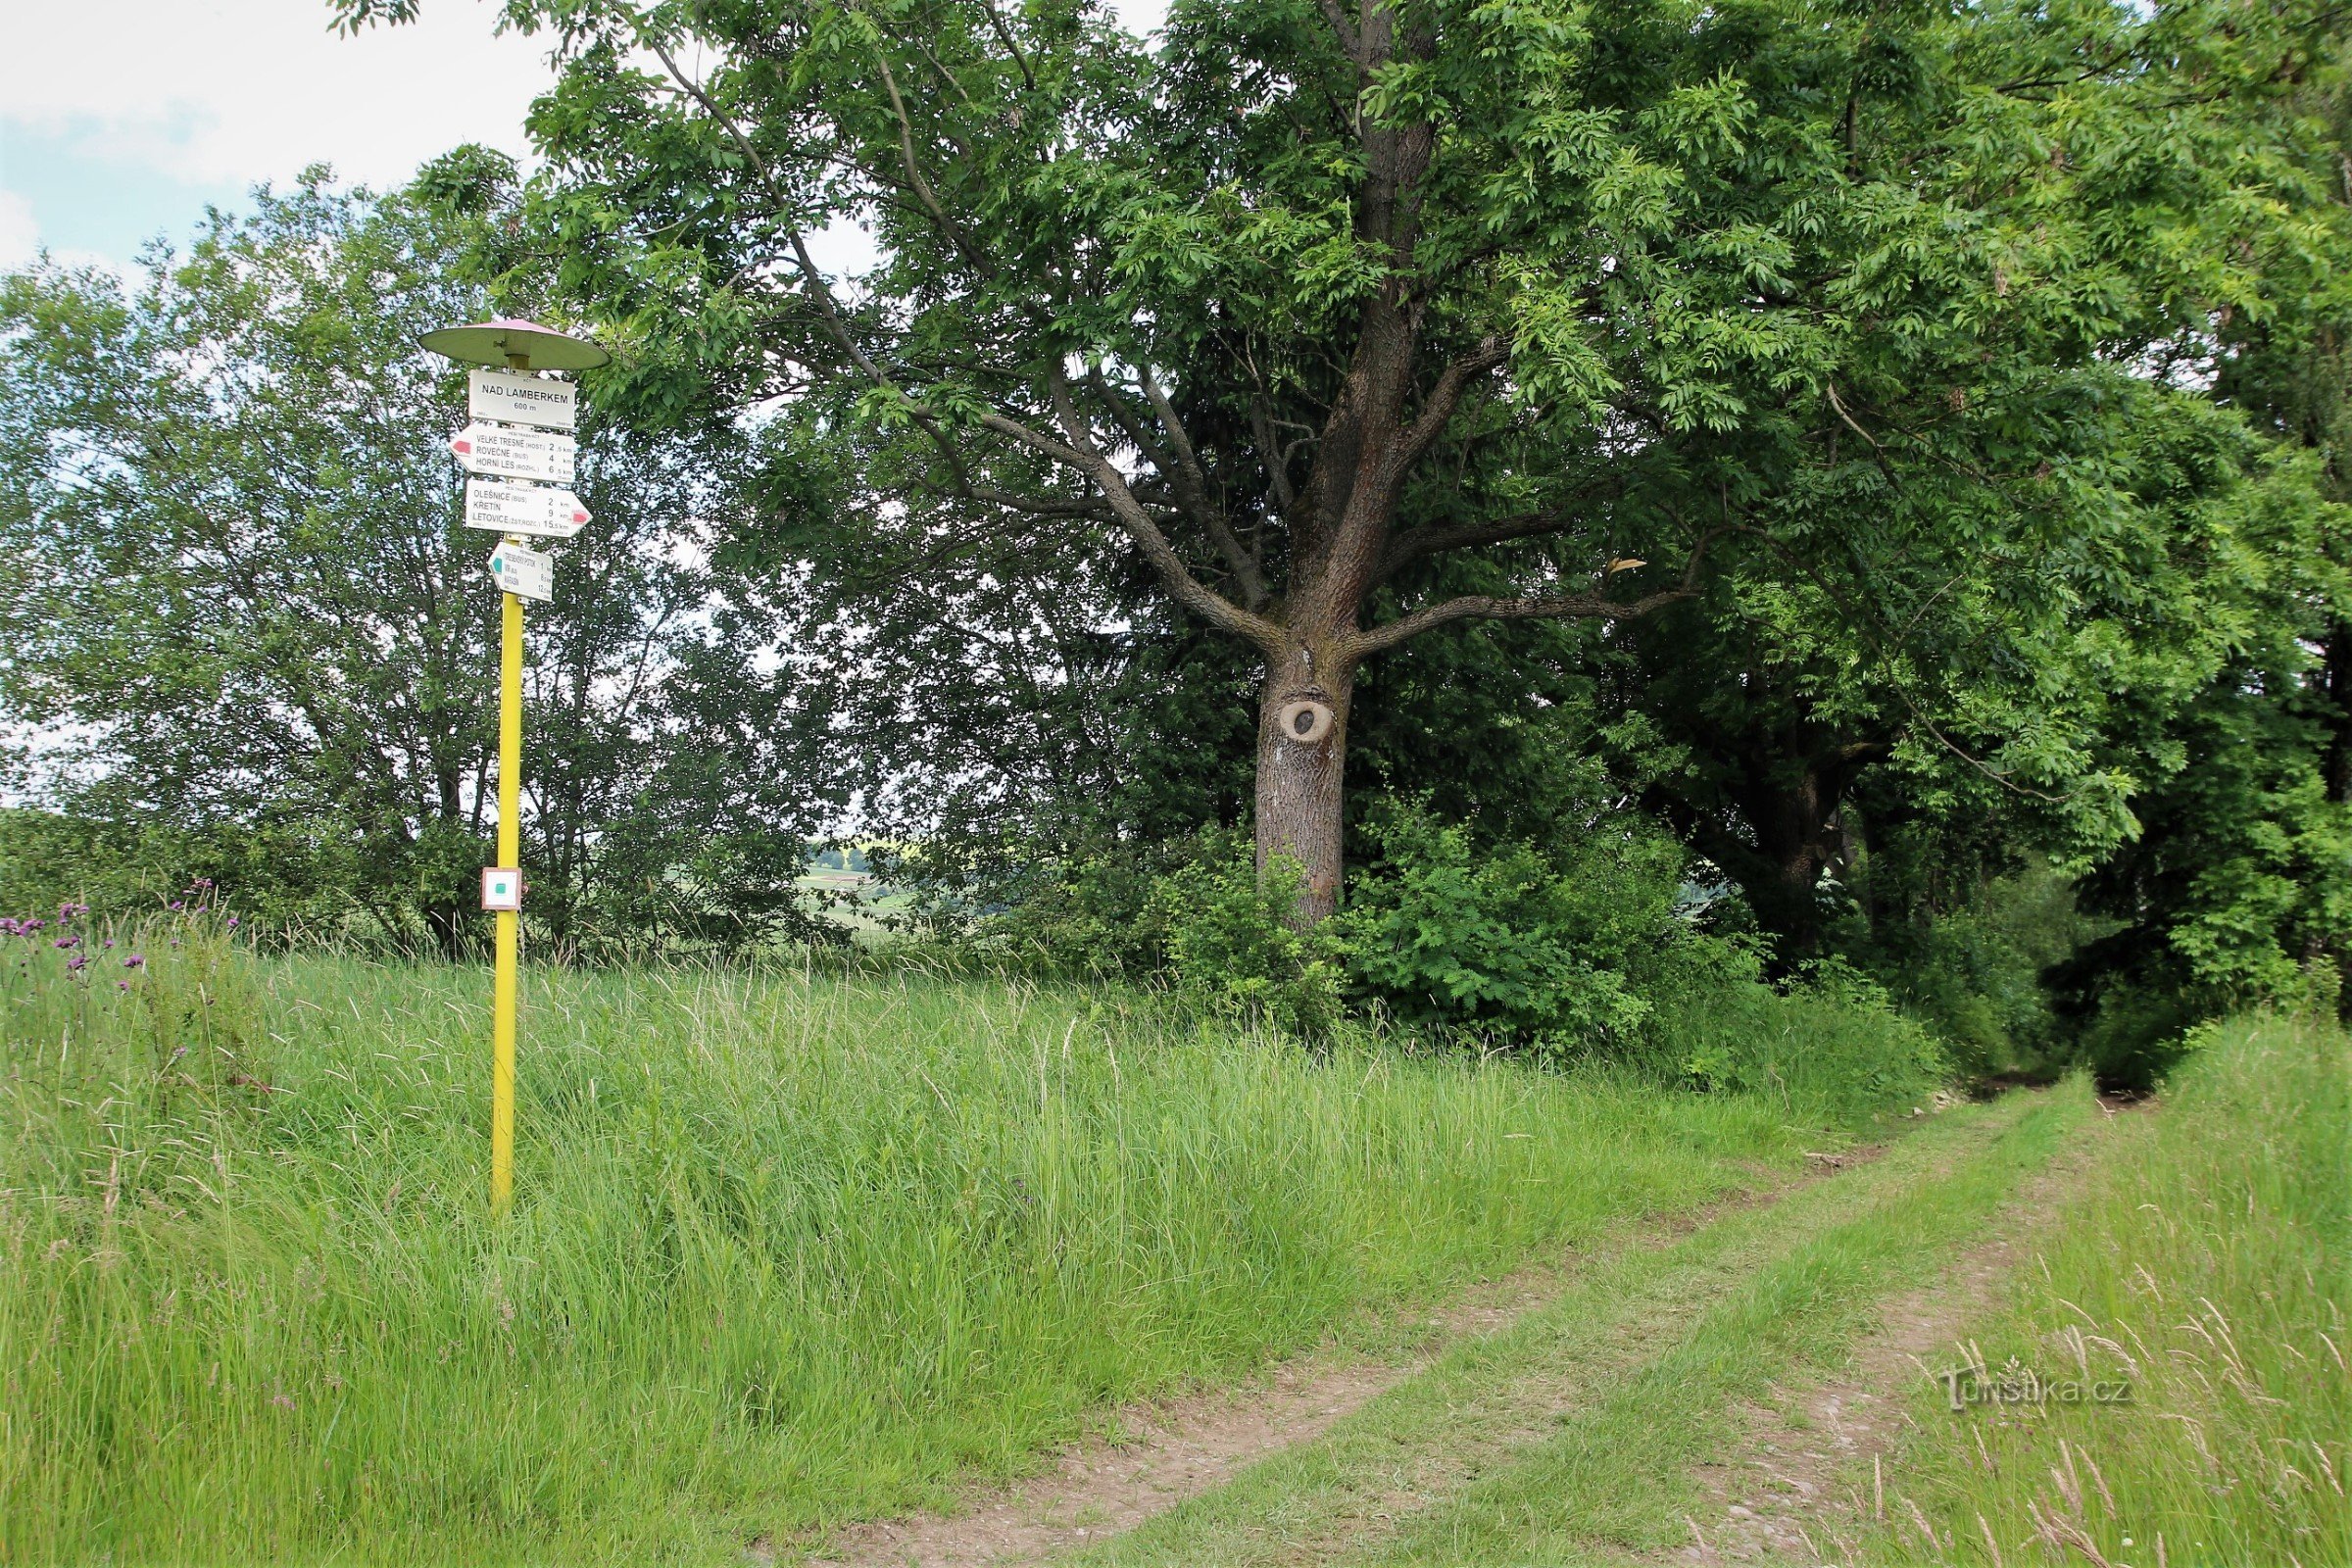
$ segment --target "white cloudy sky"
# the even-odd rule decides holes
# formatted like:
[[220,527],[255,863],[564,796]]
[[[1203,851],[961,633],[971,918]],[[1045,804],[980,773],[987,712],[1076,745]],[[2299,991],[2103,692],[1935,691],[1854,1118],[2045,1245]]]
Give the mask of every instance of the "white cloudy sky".
[[[288,180],[309,162],[328,162],[345,178],[380,185],[400,181],[425,160],[461,142],[477,141],[521,153],[523,111],[549,77],[540,40],[496,34],[494,0],[425,0],[419,24],[345,37],[328,32],[328,0],[0,0],[0,269],[23,264],[42,245],[62,257],[124,264],[154,235],[184,239],[209,203],[234,207],[255,182]],[[1153,26],[1165,0],[1129,0],[1117,8],[1130,26]]]

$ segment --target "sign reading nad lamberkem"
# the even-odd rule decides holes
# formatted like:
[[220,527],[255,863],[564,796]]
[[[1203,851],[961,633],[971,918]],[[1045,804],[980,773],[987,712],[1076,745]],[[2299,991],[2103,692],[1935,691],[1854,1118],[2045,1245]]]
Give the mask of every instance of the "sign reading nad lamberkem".
[[591,519],[591,514],[568,489],[509,482],[496,479],[472,478],[466,484],[465,524],[469,527],[504,533],[569,539]]
[[469,373],[468,418],[476,420],[486,419],[566,431],[576,427],[576,388],[572,383],[494,368],[473,368]]

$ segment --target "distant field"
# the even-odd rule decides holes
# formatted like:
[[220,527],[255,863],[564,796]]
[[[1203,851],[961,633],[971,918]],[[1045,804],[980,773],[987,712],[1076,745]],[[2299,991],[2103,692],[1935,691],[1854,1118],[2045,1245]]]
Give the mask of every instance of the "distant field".
[[748,1543],[943,1498],[959,1478],[1013,1469],[1111,1401],[1239,1371],[1361,1320],[1366,1308],[1429,1296],[1631,1215],[1676,1211],[1795,1166],[1835,1137],[1799,1099],[1692,1094],[1384,1052],[1333,1054],[1162,1021],[1110,994],[947,980],[694,972],[527,974],[516,1209],[503,1226],[483,1216],[487,980],[476,970],[321,959],[255,961],[210,928],[118,936],[76,978],[46,934],[14,940],[0,976],[6,1034],[0,1103],[0,1554],[13,1561],[739,1561]]

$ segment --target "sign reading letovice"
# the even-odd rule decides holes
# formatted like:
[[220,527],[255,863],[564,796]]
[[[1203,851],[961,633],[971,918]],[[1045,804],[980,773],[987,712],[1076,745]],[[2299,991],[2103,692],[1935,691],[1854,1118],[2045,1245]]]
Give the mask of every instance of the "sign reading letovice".
[[550,555],[512,543],[503,543],[488,560],[489,571],[504,591],[541,602],[552,600],[554,591],[554,558]]
[[572,383],[508,370],[475,368],[469,374],[468,417],[569,431],[576,426],[576,388]]
[[575,476],[576,442],[568,435],[475,422],[452,437],[448,443],[464,468],[472,473],[570,483]]
[[590,520],[592,514],[569,490],[475,477],[466,482],[466,526],[498,532],[568,539]]

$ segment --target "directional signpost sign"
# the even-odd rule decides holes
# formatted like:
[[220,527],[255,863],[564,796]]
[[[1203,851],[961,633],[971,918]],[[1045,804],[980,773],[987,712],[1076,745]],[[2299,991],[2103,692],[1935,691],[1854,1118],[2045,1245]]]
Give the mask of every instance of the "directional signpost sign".
[[575,477],[576,441],[568,435],[474,422],[451,438],[449,445],[464,468],[470,473],[548,481],[568,485]]
[[488,559],[490,573],[504,591],[538,601],[552,601],[554,588],[554,557],[514,543],[505,543]]
[[574,439],[578,397],[573,383],[529,372],[590,370],[610,362],[606,351],[585,340],[525,320],[502,318],[435,329],[419,337],[420,346],[470,367],[467,426],[448,443],[470,477],[466,484],[465,523],[505,536],[486,564],[502,589],[496,864],[482,871],[482,907],[494,916],[489,1189],[492,1213],[505,1214],[513,1195],[521,906],[524,898],[519,832],[524,601],[553,599],[555,559],[527,541],[568,538],[590,521],[590,513],[566,486],[574,479]]
[[573,429],[576,421],[576,389],[573,384],[508,370],[478,368],[469,373],[468,417],[477,420],[486,419],[566,431]]
[[563,539],[575,535],[591,518],[591,514],[568,489],[477,478],[467,480],[465,525],[497,532]]

